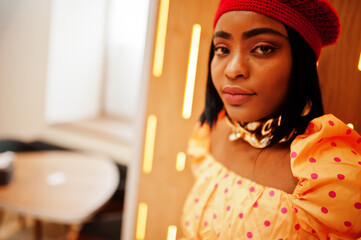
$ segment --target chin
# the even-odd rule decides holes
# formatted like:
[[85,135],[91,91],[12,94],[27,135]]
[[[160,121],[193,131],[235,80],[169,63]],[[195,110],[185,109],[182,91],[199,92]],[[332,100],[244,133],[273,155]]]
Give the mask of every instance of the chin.
[[235,107],[231,106],[227,106],[226,108],[225,106],[228,115],[231,119],[231,120],[243,123],[247,122],[251,122],[258,121],[265,118],[272,114],[263,114],[259,113],[254,110],[250,109],[243,109],[240,107],[239,106]]
[[234,107],[230,107],[232,108],[226,108],[227,113],[231,120],[243,123],[244,122],[251,122],[259,120],[255,115],[254,117],[254,113],[250,113],[249,111],[243,111],[239,109],[234,109]]

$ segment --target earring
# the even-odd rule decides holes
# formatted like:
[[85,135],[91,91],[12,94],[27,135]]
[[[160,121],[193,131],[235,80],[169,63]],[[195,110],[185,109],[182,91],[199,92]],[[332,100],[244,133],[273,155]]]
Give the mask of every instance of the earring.
[[312,101],[309,99],[308,99],[301,115],[303,117],[307,116],[310,112],[312,107]]

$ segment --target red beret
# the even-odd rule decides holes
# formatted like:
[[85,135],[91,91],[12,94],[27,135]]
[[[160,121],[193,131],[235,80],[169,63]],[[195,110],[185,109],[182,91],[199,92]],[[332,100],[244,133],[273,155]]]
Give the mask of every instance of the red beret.
[[319,59],[321,47],[335,43],[340,33],[340,21],[336,11],[326,0],[221,0],[216,13],[214,21],[214,27],[222,14],[229,11],[240,11],[238,10],[253,11],[268,16],[281,22],[296,30],[306,41],[312,48]]

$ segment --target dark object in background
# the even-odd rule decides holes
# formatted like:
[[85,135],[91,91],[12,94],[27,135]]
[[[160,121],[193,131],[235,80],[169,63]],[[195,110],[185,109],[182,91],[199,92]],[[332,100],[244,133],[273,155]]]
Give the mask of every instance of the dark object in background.
[[4,153],[0,153],[0,185],[5,185],[11,182],[13,175],[13,170],[14,166],[13,163],[14,153],[12,152],[6,152]]
[[17,152],[37,151],[52,150],[69,150],[64,148],[62,148],[54,145],[39,141],[36,141],[28,143],[17,140],[11,139],[0,139],[0,153],[8,151]]

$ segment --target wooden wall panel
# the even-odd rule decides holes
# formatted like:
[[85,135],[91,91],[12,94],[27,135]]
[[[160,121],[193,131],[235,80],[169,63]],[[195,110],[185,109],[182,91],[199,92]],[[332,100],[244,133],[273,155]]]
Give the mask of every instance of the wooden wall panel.
[[[154,156],[153,169],[150,174],[140,173],[139,202],[146,202],[148,206],[148,219],[145,239],[166,239],[168,226],[176,225],[178,229],[177,237],[181,237],[180,217],[185,198],[193,183],[193,179],[187,161],[186,168],[183,172],[177,172],[175,168],[177,152],[186,151],[187,142],[204,106],[204,95],[209,49],[211,41],[213,16],[219,0],[170,0],[163,73],[160,77],[155,77],[150,74],[149,91],[147,101],[147,116],[154,113],[158,119]],[[192,27],[197,23],[201,25],[201,36],[197,70],[195,91],[192,115],[190,119],[186,120],[182,118],[182,108],[191,39]]]
[[322,50],[319,66],[319,74],[325,110],[326,113],[332,113],[337,117],[347,123],[353,123],[357,131],[361,134],[361,72],[357,69],[361,51],[361,1],[357,0],[329,0],[338,12],[342,25],[340,38],[336,45],[327,47]]

